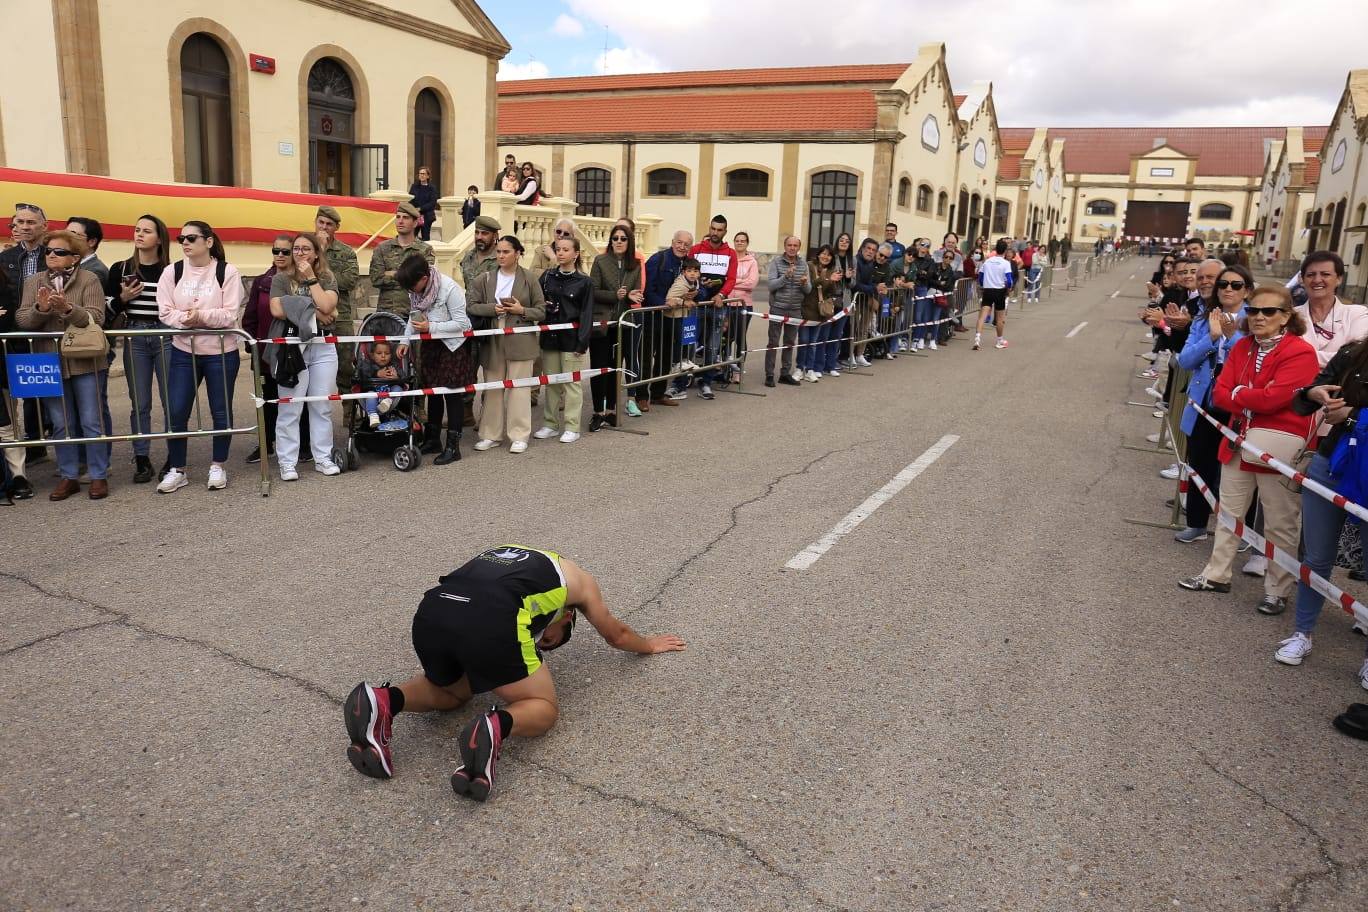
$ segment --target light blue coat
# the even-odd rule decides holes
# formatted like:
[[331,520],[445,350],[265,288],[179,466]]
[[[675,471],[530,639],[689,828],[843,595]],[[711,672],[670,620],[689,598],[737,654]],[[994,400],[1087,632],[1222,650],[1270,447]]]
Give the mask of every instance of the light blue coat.
[[[1245,335],[1237,331],[1233,337],[1215,342],[1210,339],[1209,312],[1204,308],[1193,320],[1185,346],[1178,355],[1178,362],[1181,367],[1192,372],[1186,397],[1200,403],[1206,408],[1210,408],[1210,399],[1215,377],[1215,365],[1224,362],[1232,346]],[[1196,410],[1190,404],[1185,407],[1180,426],[1184,433],[1190,435],[1200,417]],[[1243,305],[1236,316],[1237,322],[1245,316],[1245,310]]]

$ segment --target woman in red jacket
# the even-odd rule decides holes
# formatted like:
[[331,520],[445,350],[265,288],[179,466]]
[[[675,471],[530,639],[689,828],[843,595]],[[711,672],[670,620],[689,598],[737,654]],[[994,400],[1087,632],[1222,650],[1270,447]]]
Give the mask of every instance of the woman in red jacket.
[[[1260,286],[1253,291],[1239,328],[1245,335],[1233,345],[1214,387],[1212,404],[1231,413],[1231,427],[1251,442],[1283,462],[1292,462],[1311,432],[1312,416],[1298,415],[1291,406],[1298,391],[1313,381],[1320,368],[1314,348],[1300,336],[1307,330],[1302,316],[1295,312],[1291,294],[1282,286]],[[1281,474],[1259,462],[1247,462],[1242,450],[1223,438],[1218,459],[1226,465],[1221,477],[1221,505],[1224,511],[1242,518],[1256,490],[1264,511],[1264,534],[1277,547],[1295,556],[1300,535],[1300,506],[1298,497],[1281,484]],[[1178,584],[1189,590],[1229,592],[1232,566],[1240,539],[1219,522],[1211,556],[1201,573]],[[1272,561],[1265,576],[1265,594],[1257,609],[1264,614],[1279,614],[1285,609],[1296,579]],[[1231,461],[1238,462],[1238,472],[1228,468]]]

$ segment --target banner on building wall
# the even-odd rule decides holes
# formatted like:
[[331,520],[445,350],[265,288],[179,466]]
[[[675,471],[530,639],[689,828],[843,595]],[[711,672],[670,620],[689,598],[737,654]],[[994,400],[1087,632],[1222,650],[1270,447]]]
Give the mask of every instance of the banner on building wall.
[[[224,243],[269,244],[277,234],[311,231],[318,206],[332,206],[343,217],[338,237],[344,244],[360,245],[390,220],[396,208],[392,202],[345,196],[293,193],[245,188],[182,184],[155,184],[84,175],[0,168],[0,201],[7,202],[7,213],[20,201],[41,207],[54,227],[62,224],[75,215],[99,220],[107,240],[131,240],[133,225],[142,214],[152,213],[163,219],[174,234],[188,219],[207,222]],[[8,219],[0,220],[0,236],[9,237]],[[392,228],[381,234],[382,239],[393,235]]]

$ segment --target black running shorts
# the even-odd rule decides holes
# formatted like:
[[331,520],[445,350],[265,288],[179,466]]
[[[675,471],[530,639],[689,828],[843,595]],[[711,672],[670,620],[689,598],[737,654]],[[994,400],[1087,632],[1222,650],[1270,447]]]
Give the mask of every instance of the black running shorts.
[[1001,311],[1006,309],[1007,305],[1007,289],[995,289],[985,288],[981,290],[981,296],[980,307],[992,306],[995,311]]
[[413,646],[425,675],[435,686],[448,687],[467,675],[473,693],[485,692],[529,677],[528,665],[519,639],[517,614],[513,612],[464,609],[439,602],[440,595],[431,591],[424,599],[414,617],[412,627]]

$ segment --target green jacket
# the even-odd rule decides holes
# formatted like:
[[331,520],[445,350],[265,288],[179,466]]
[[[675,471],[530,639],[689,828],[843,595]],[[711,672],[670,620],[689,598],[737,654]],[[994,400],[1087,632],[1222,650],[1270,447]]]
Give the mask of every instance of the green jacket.
[[339,328],[339,332],[350,332],[353,313],[352,295],[359,279],[359,269],[357,257],[354,249],[343,243],[334,239],[325,252],[325,257],[338,286],[337,318],[339,323],[347,324]]
[[415,239],[413,246],[402,247],[394,237],[383,242],[376,248],[370,263],[369,277],[372,285],[379,293],[378,309],[400,314],[407,314],[409,310],[408,293],[392,278],[384,276],[386,272],[396,271],[403,260],[414,253],[421,253],[429,264],[435,265],[435,255],[429,243]]
[[493,248],[485,255],[481,257],[477,249],[472,246],[460,262],[459,267],[461,271],[464,285],[468,293],[473,287],[475,278],[498,268]]

